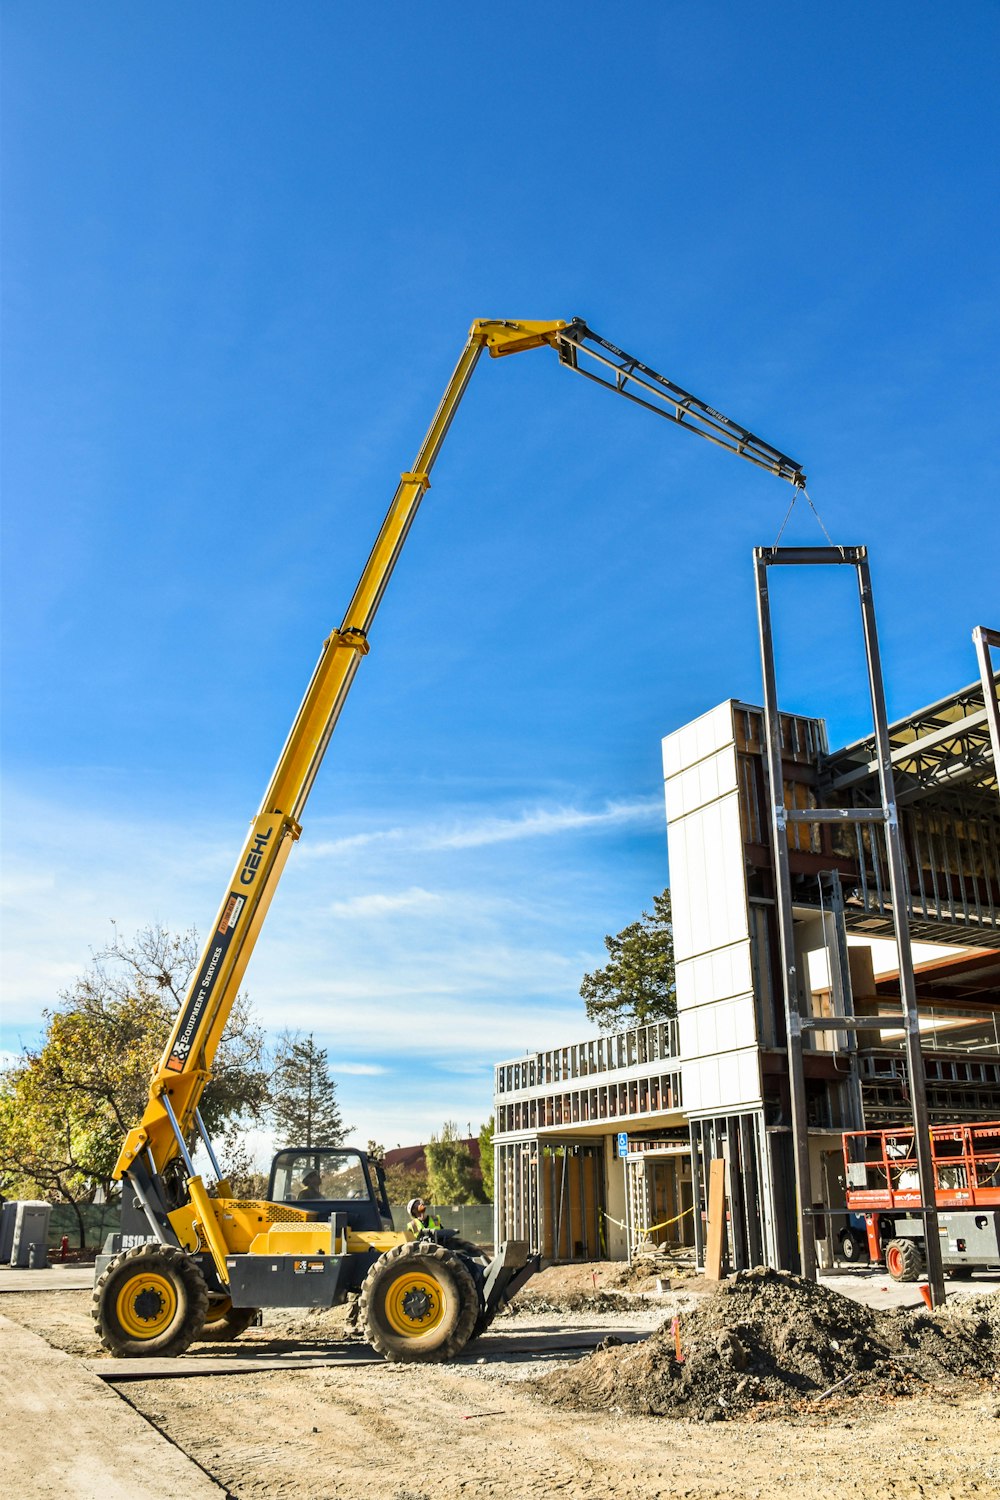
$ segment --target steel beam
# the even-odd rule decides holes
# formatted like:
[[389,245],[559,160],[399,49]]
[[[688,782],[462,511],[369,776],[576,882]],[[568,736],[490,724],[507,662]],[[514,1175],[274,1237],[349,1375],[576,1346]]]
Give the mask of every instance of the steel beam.
[[998,794],[1000,796],[1000,705],[997,698],[996,683],[990,647],[1000,647],[1000,632],[983,626],[976,626],[973,631],[973,638],[979,663],[984,693],[984,705],[988,720]]

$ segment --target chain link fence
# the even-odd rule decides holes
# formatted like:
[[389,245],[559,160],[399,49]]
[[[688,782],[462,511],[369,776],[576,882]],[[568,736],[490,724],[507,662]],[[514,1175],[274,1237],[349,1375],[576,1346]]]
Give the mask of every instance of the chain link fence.
[[[103,1204],[83,1204],[76,1209],[66,1204],[54,1204],[49,1225],[49,1248],[58,1248],[64,1234],[68,1239],[70,1249],[76,1251],[80,1244],[80,1225],[78,1215],[83,1218],[86,1248],[102,1250],[107,1235],[119,1228],[120,1209],[116,1201]],[[491,1245],[493,1237],[493,1208],[488,1204],[433,1206],[433,1212],[445,1228],[456,1230],[461,1238],[476,1244]],[[398,1232],[404,1230],[409,1219],[404,1206],[392,1208],[393,1226]]]

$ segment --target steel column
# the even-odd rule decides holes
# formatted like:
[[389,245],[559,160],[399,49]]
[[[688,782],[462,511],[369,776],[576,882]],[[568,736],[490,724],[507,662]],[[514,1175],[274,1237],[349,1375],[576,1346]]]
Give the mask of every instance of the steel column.
[[946,1297],[936,1204],[936,1186],[929,1128],[925,1072],[920,1040],[916,990],[909,925],[909,893],[904,849],[896,802],[884,689],[867,552],[865,548],[856,566],[867,659],[877,754],[879,782],[886,816],[885,835],[894,928],[898,952],[900,989],[906,1036],[906,1049],[924,1225],[925,1255],[933,1305],[942,1305]]
[[781,726],[777,695],[767,571],[769,549],[757,548],[754,552],[764,691],[764,705],[776,902],[784,996],[796,1201],[796,1215],[801,1274],[809,1280],[816,1280],[815,1240],[812,1221],[807,1210],[811,1199],[802,1033],[802,1004],[795,952],[782,761]]

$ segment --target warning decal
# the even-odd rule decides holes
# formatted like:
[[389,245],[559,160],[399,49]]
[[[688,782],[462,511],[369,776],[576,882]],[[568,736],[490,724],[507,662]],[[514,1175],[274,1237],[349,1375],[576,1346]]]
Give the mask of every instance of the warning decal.
[[215,987],[223,961],[230,946],[236,925],[246,898],[238,893],[231,892],[220,923],[184,1010],[167,1065],[168,1069],[177,1072],[184,1070],[204,1012]]

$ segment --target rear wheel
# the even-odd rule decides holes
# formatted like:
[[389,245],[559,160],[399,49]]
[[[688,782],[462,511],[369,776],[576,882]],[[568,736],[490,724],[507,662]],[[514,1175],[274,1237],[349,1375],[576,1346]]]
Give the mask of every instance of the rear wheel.
[[887,1244],[885,1250],[885,1261],[887,1270],[892,1279],[898,1282],[913,1282],[918,1280],[924,1269],[924,1259],[919,1247],[910,1239],[893,1239]]
[[172,1357],[182,1354],[202,1328],[208,1309],[208,1290],[197,1263],[180,1248],[149,1243],[132,1248],[110,1262],[94,1289],[92,1313],[101,1344],[117,1357],[155,1356]]
[[234,1308],[228,1298],[220,1298],[210,1302],[205,1322],[198,1336],[199,1341],[232,1341],[239,1337],[255,1320],[258,1310],[254,1308]]
[[396,1246],[373,1265],[363,1283],[360,1300],[360,1319],[370,1344],[390,1361],[440,1361],[454,1357],[468,1343],[479,1316],[479,1298],[472,1275],[459,1258],[444,1247],[424,1240]]

